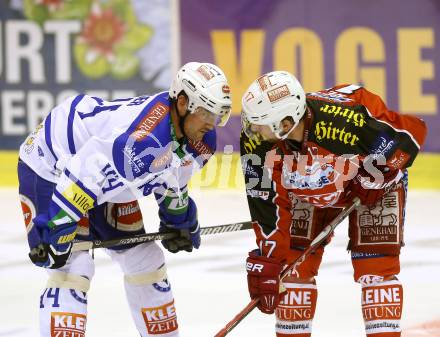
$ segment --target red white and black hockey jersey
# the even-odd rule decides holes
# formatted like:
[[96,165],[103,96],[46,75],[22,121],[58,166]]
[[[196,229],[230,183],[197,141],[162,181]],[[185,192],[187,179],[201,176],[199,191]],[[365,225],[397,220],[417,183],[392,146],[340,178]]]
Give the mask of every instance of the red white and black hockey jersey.
[[[290,228],[295,207],[292,200],[296,198],[320,208],[344,207],[352,198],[347,187],[359,167],[364,168],[367,160],[382,158],[383,162],[375,167],[381,172],[400,178],[404,170],[411,165],[424,142],[426,134],[426,127],[423,121],[413,116],[403,115],[388,109],[380,97],[357,85],[342,85],[313,93],[307,94],[307,107],[305,121],[304,139],[301,144],[287,140],[279,142],[269,151],[270,143],[251,140],[241,133],[241,152],[248,199],[252,220],[258,222],[257,243],[272,241],[276,244],[272,256],[281,258],[290,246]],[[250,160],[248,151],[261,158],[261,166],[256,159]],[[373,189],[375,180],[371,179]]]

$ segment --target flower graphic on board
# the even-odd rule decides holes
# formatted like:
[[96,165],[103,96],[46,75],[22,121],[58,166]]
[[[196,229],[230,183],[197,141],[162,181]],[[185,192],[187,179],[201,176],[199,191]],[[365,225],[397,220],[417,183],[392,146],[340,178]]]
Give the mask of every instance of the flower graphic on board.
[[[106,9],[102,11],[98,9],[91,13],[91,14],[84,22],[83,30],[79,37],[78,42],[82,42],[92,47],[97,53],[105,55],[111,58],[113,55],[113,45],[121,40],[126,31],[126,27],[123,21],[110,9]],[[88,56],[92,55],[91,51]]]
[[77,65],[80,71],[85,75],[92,78],[99,78],[108,74],[117,79],[127,79],[132,77],[139,71],[139,59],[135,53],[148,42],[152,34],[152,29],[146,25],[143,25],[138,22],[131,6],[124,1],[119,0],[115,0],[104,4],[96,2],[92,4],[90,12],[83,22],[83,28],[79,35],[77,35],[74,47],[74,54]]
[[75,36],[73,46],[74,59],[77,67],[82,74],[90,78],[96,79],[108,75],[121,80],[129,79],[139,72],[140,62],[137,51],[149,43],[153,35],[153,29],[148,25],[139,23],[132,6],[131,1],[125,0],[23,0],[23,11],[26,18],[42,25],[48,20],[80,20],[82,29],[80,33]]
[[41,5],[46,6],[49,11],[52,12],[56,11],[57,9],[61,8],[64,2],[63,0],[35,0],[35,2],[37,5]]

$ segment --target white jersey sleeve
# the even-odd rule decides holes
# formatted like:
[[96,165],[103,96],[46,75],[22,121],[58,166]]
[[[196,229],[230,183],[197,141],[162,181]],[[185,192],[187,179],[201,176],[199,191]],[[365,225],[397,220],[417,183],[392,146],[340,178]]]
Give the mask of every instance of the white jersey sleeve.
[[43,122],[32,132],[21,146],[19,154],[21,159],[40,176],[49,181],[55,182],[67,163],[93,136],[97,136],[101,139],[111,139],[128,128],[128,127],[145,107],[150,97],[144,96],[109,101],[105,101],[99,98],[81,94],[67,99],[51,110]]

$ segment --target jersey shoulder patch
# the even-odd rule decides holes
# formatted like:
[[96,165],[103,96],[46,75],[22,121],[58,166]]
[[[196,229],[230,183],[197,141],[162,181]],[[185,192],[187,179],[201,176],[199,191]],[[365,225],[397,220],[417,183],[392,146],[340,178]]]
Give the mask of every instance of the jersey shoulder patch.
[[139,115],[133,122],[126,131],[115,139],[112,152],[114,163],[119,173],[126,179],[130,181],[152,172],[153,168],[151,164],[158,161],[166,163],[166,156],[171,157],[169,154],[172,147],[172,142],[170,126],[170,104],[168,100],[168,94],[162,93],[151,98]]

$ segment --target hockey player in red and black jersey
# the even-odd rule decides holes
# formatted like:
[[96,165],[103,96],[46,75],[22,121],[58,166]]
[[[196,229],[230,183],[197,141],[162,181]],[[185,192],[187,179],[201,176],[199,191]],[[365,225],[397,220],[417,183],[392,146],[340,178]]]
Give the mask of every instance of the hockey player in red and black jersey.
[[[425,139],[426,124],[418,118],[389,110],[380,97],[357,85],[341,85],[306,95],[300,84],[294,76],[284,71],[275,71],[262,76],[253,82],[243,96],[241,151],[249,206],[259,248],[249,253],[247,266],[258,264],[263,268],[248,268],[248,285],[251,298],[259,298],[259,309],[263,312],[276,315],[276,336],[281,337],[289,336],[302,337],[311,336],[313,319],[317,301],[316,279],[325,246],[320,247],[299,266],[295,273],[284,280],[280,288],[279,274],[287,264],[292,263],[331,220],[357,196],[362,202],[349,216],[349,242],[355,281],[361,284],[362,292],[361,308],[367,337],[401,337],[400,319],[403,302],[403,289],[398,277],[400,270],[399,254],[403,241],[403,229],[408,178],[407,169],[413,162]],[[280,295],[279,289],[285,289]]]

